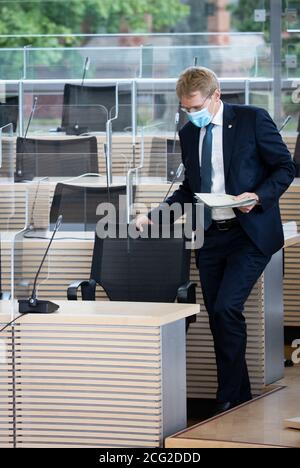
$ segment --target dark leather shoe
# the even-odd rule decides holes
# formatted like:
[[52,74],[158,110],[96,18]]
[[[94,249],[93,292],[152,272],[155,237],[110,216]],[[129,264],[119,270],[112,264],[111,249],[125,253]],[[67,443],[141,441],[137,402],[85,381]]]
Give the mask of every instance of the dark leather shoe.
[[230,409],[234,408],[235,405],[230,402],[226,402],[222,403],[217,403],[213,412],[212,416],[216,416],[221,414],[225,412],[230,410]]

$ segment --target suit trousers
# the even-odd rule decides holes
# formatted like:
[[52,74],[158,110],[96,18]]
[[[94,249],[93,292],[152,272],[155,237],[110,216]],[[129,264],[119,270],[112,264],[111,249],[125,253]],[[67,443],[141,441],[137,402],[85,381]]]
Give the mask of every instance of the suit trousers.
[[217,399],[219,403],[229,402],[233,405],[238,405],[252,398],[246,360],[247,330],[244,314],[244,305],[252,289],[272,257],[260,252],[238,223],[228,230],[220,232],[214,224],[205,232],[203,247],[197,251],[197,265],[199,269],[202,292],[206,309],[208,313],[211,332],[213,336],[217,368],[218,382]]

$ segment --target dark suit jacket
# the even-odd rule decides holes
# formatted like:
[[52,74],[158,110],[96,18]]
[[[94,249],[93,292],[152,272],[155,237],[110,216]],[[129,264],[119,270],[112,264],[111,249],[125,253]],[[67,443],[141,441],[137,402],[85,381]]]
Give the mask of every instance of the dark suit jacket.
[[[243,213],[237,209],[234,210],[241,226],[258,248],[266,255],[271,255],[283,246],[284,239],[279,207],[279,198],[285,192],[295,176],[295,171],[291,156],[277,129],[276,125],[265,110],[251,106],[239,105],[232,105],[224,103],[223,126],[223,151],[226,194],[239,195],[245,192],[255,192],[259,197],[261,204],[256,206],[250,213]],[[180,186],[166,201],[169,205],[178,201],[183,207],[183,203],[195,203],[194,193],[201,192],[201,171],[199,161],[199,137],[200,129],[188,122],[179,133],[182,152],[182,160],[185,167],[185,177],[183,182]]]

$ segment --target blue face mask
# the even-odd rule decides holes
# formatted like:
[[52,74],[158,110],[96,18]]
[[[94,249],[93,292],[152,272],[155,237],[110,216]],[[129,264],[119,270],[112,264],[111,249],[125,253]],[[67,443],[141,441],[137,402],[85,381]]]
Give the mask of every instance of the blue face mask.
[[199,111],[195,112],[187,113],[188,119],[196,126],[201,128],[206,126],[212,121],[213,117],[213,115],[209,112],[208,108],[204,108]]

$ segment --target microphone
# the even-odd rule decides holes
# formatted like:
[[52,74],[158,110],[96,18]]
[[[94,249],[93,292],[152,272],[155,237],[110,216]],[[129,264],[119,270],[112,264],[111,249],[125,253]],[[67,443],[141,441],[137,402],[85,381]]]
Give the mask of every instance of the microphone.
[[178,129],[179,124],[180,120],[181,104],[179,101],[177,110],[175,114],[175,120],[174,125],[175,123],[174,134],[172,149],[172,152],[175,153],[176,145],[176,140]]
[[62,222],[62,215],[59,215],[57,219],[55,227],[51,238],[43,257],[35,277],[31,295],[26,301],[22,299],[18,300],[19,306],[19,311],[21,314],[28,313],[43,313],[43,314],[55,312],[60,306],[48,300],[38,300],[36,296],[36,288],[37,280],[53,240],[56,233],[60,227]]
[[108,144],[104,143],[104,148],[105,162],[106,180],[106,186],[108,199],[108,203],[110,203],[110,189],[109,180],[108,165],[108,161],[107,156],[108,158],[107,149],[107,145]]
[[21,158],[19,156],[17,159],[17,164],[15,176],[15,182],[19,182],[23,181],[23,177],[24,167],[23,168],[24,162],[23,160],[24,152],[26,152],[26,140],[29,129],[35,112],[38,100],[38,96],[35,96],[29,119],[25,133],[23,139],[23,152],[20,154]]
[[[87,126],[82,126],[78,121],[73,125],[65,129],[67,135],[75,135],[79,136],[83,134],[84,133],[88,133],[89,130]],[[82,92],[85,79],[87,71],[88,71],[90,64],[90,58],[87,56],[84,63],[82,79],[81,84],[81,89],[78,89],[79,96],[80,95],[82,95]],[[77,108],[77,112],[82,112],[82,108],[80,111],[80,106],[78,110]],[[78,94],[77,96],[77,101],[78,99]]]
[[163,200],[163,203],[166,200],[175,182],[181,175],[184,169],[184,167],[183,163],[180,163],[173,178],[170,186]]
[[285,127],[292,118],[292,116],[290,115],[288,115],[281,126],[278,131],[280,133]]
[[38,100],[38,98],[39,97],[35,96],[29,119],[27,127],[25,132],[24,139],[26,139],[31,122],[35,112]]
[[81,86],[83,86],[85,80],[86,74],[89,69],[90,65],[90,58],[88,57],[86,57],[84,66],[82,79]]

